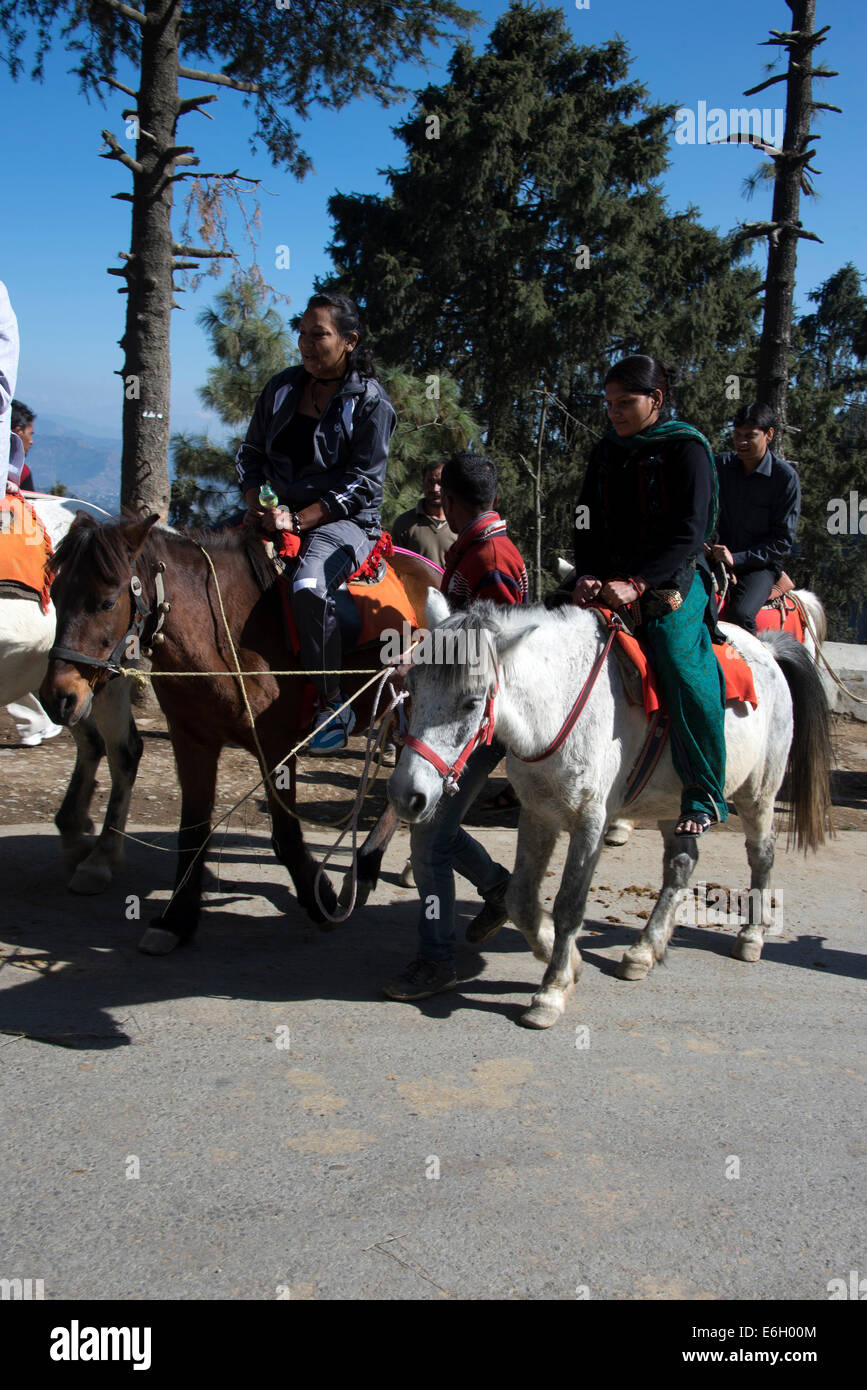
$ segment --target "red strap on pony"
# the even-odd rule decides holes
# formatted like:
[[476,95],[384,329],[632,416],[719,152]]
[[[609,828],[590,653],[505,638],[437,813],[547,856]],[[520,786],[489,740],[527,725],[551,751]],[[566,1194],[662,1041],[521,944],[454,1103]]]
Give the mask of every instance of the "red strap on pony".
[[450,795],[457,793],[459,779],[470,757],[477,747],[491,744],[494,731],[494,701],[498,688],[498,674],[494,687],[488,693],[480,726],[451,767],[432,749],[422,741],[409,734],[403,735],[403,744],[432,764],[444,780],[444,793]]
[[578,696],[560,730],[551,743],[540,754],[530,757],[515,756],[526,763],[535,763],[545,760],[559,749],[568,737],[586,705],[597,679],[609,653],[617,632],[624,625],[618,615],[611,613],[608,620],[608,634],[604,647],[595,660]]

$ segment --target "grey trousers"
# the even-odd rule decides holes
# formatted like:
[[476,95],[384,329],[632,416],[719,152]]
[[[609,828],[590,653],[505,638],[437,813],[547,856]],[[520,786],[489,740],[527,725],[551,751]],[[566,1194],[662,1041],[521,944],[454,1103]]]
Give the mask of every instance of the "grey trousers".
[[[292,583],[292,607],[300,639],[299,664],[306,671],[338,670],[341,664],[342,648],[334,595],[340,584],[364,562],[378,538],[379,532],[367,533],[351,519],[339,519],[304,533]],[[340,686],[339,675],[323,676],[310,678],[321,695],[332,696]]]

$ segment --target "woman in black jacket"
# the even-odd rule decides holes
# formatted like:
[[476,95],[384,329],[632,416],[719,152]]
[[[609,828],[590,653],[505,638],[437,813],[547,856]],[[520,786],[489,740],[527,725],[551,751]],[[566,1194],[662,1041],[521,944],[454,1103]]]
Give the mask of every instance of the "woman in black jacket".
[[[311,677],[321,697],[310,752],[330,752],[345,745],[355,723],[351,707],[332,719],[333,711],[344,702],[337,673],[341,664],[341,644],[334,596],[341,583],[366,560],[381,532],[380,508],[390,439],[397,417],[361,342],[358,307],[343,294],[314,294],[298,324],[301,363],[274,376],[260,396],[236,465],[249,517],[268,530],[297,534],[301,549],[292,581],[292,607],[300,638],[300,667],[319,674]],[[260,493],[266,483],[276,496],[277,506],[266,506]]]

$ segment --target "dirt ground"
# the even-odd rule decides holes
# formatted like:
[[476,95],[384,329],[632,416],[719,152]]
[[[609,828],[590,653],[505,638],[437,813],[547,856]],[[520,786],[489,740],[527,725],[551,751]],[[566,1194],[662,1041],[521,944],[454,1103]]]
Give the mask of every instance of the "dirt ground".
[[[52,819],[65,792],[74,761],[74,741],[67,731],[35,748],[18,747],[15,726],[5,709],[0,710],[0,826]],[[154,700],[135,712],[145,745],[130,809],[130,825],[164,825],[180,813],[180,796],[165,722]],[[867,725],[854,719],[835,716],[835,769],[832,782],[837,830],[867,830]],[[307,803],[312,820],[335,821],[348,809],[362,769],[363,741],[354,737],[347,752],[331,758],[308,758],[299,766],[298,785],[299,809]],[[265,826],[261,789],[256,789],[258,770],[250,755],[240,749],[226,748],[220,762],[216,820],[249,794],[231,817],[232,828]],[[361,824],[370,827],[385,805],[385,786],[389,768],[385,768],[372,790]],[[517,810],[483,812],[478,803],[468,818],[470,823],[517,827]],[[110,780],[104,763],[98,778],[94,817],[98,822],[107,801]],[[489,787],[494,792],[505,786],[504,763]],[[737,817],[730,817],[726,829],[739,832]]]

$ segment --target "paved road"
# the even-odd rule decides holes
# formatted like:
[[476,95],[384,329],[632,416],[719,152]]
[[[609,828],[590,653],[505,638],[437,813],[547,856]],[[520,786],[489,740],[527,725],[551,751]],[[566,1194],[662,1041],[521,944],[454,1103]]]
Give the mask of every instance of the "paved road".
[[[604,852],[588,917],[583,980],[562,1021],[547,1034],[515,1026],[541,973],[515,929],[507,929],[481,954],[461,948],[459,991],[413,1008],[384,1000],[378,986],[413,954],[414,898],[396,884],[407,840],[394,841],[376,899],[351,925],[324,936],[302,919],[259,831],[228,835],[197,944],[166,959],[143,958],[134,948],[141,924],[125,917],[127,894],[141,894],[143,921],[166,896],[172,857],[132,843],[126,878],[102,898],[72,898],[62,889],[55,836],[43,826],[21,826],[0,834],[0,866],[9,910],[0,933],[0,1063],[3,1103],[1,1277],[42,1278],[50,1298],[172,1298],[299,1299],[574,1298],[825,1298],[828,1279],[867,1271],[864,1244],[863,1027],[866,834],[846,833],[812,862],[781,853],[774,883],[785,892],[782,933],[768,942],[763,962],[752,967],[728,958],[734,927],[680,927],[667,965],[635,985],[616,980],[613,967],[649,907],[661,857],[656,832],[639,830],[628,847]],[[720,832],[703,845],[701,877],[731,888],[744,887],[742,843]],[[479,831],[481,839],[508,861],[514,831]],[[140,833],[151,844],[172,838],[149,828]]]

